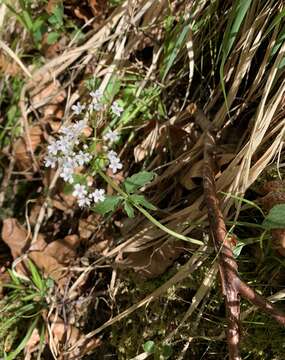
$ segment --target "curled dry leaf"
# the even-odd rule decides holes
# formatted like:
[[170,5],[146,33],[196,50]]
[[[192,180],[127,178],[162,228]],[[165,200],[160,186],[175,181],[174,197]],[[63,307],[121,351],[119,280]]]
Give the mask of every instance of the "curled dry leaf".
[[35,125],[29,128],[29,137],[31,142],[29,146],[27,133],[24,137],[18,139],[13,146],[15,159],[17,165],[21,170],[26,171],[30,169],[31,168],[32,160],[31,151],[34,152],[41,143],[42,141],[42,133],[43,133],[41,128],[39,125]]

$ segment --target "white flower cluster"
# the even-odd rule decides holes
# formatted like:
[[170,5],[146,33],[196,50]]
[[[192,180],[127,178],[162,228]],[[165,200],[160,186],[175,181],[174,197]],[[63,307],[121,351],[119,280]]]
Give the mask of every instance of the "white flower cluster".
[[45,166],[48,167],[55,168],[57,164],[60,170],[60,177],[66,181],[72,184],[74,181],[73,176],[75,172],[75,168],[77,168],[86,164],[91,160],[91,154],[88,153],[81,150],[75,153],[74,147],[79,144],[79,138],[82,132],[87,125],[85,121],[81,120],[71,125],[63,127],[60,130],[61,135],[58,139],[53,141],[48,147],[48,153],[45,160]]
[[[83,145],[83,150],[77,149],[80,144],[80,137],[83,131],[87,126],[86,120],[82,120],[70,125],[60,128],[60,137],[52,141],[48,147],[48,153],[45,159],[45,166],[53,168],[58,167],[60,171],[60,176],[63,180],[73,185],[73,194],[76,198],[80,207],[89,206],[93,203],[104,201],[105,197],[105,189],[97,189],[90,191],[88,186],[76,183],[74,177],[76,168],[82,167],[90,162],[92,156],[88,151],[88,145]],[[102,154],[104,159],[108,162],[108,166],[114,174],[123,167],[123,166],[117,154],[114,150],[110,150],[110,146],[119,139],[118,133],[110,129],[104,134],[103,139],[107,144]],[[71,107],[75,115],[80,115],[86,108],[88,112],[96,111],[100,111],[104,110],[105,106],[103,102],[103,93],[99,90],[90,92],[91,101],[87,104],[81,104],[79,101]],[[111,106],[112,113],[116,116],[121,116],[123,109],[116,100]]]
[[105,200],[105,190],[103,189],[96,189],[88,194],[88,190],[86,186],[84,185],[79,184],[75,184],[74,187],[73,195],[77,198],[79,206],[82,207],[86,206],[90,206],[92,202],[97,203]]
[[118,170],[122,169],[123,166],[116,152],[112,150],[111,150],[107,153],[107,157],[109,162],[109,167],[112,171],[114,175],[117,171]]

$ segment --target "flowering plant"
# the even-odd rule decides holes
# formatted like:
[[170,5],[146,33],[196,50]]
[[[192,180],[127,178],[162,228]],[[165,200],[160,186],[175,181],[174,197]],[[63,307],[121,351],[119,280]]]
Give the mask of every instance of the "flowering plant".
[[[156,209],[142,195],[134,194],[138,189],[151,180],[155,174],[144,171],[134,175],[126,179],[123,184],[123,189],[119,188],[105,172],[107,166],[111,171],[113,175],[124,167],[116,151],[112,148],[119,139],[119,133],[115,130],[109,128],[102,134],[101,139],[96,138],[96,128],[94,131],[95,135],[93,139],[94,144],[89,145],[84,137],[84,131],[88,125],[88,120],[84,119],[60,128],[60,135],[57,139],[53,139],[48,146],[48,151],[45,161],[45,166],[53,168],[57,167],[60,170],[59,175],[63,180],[71,185],[73,189],[72,194],[76,197],[79,207],[91,207],[102,214],[115,210],[121,203],[128,216],[134,216],[134,210],[133,205],[141,205],[150,209]],[[103,94],[98,90],[90,92],[90,100],[88,104],[78,102],[70,108],[77,117],[86,111],[89,119],[95,112],[104,111],[106,107],[103,102]],[[117,191],[118,195],[114,196],[106,196],[104,188],[94,188],[92,179],[98,174]],[[117,100],[111,105],[110,110],[114,116],[120,117],[124,110]],[[78,176],[78,172],[88,165],[91,170],[82,176]],[[97,142],[101,142],[100,151],[96,146]]]

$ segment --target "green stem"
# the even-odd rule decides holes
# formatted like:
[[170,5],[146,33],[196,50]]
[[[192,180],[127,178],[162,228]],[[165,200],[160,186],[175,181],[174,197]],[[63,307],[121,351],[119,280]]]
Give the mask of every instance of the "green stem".
[[177,239],[193,243],[199,245],[205,245],[202,241],[188,237],[184,235],[178,233],[173,230],[170,229],[162,224],[157,220],[145,209],[138,204],[137,204],[129,198],[128,194],[123,191],[115,182],[100,169],[96,170],[102,178],[115,190],[126,200],[128,199],[136,209],[142,213],[151,223],[170,235]]

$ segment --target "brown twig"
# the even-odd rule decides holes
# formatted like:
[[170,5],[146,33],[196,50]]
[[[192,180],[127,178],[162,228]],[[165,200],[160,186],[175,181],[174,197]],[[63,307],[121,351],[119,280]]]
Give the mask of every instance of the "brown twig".
[[269,314],[281,324],[285,326],[285,315],[278,310],[274,305],[259,295],[238,277],[238,267],[233,255],[232,248],[231,239],[227,234],[225,222],[220,207],[215,185],[214,170],[214,158],[215,140],[213,135],[208,129],[205,133],[204,156],[204,160],[203,181],[205,202],[207,206],[210,231],[215,250],[218,256],[219,266],[219,271],[221,280],[222,290],[225,299],[228,323],[227,336],[230,360],[237,360],[241,359],[239,350],[240,336],[240,328],[239,324],[240,310],[240,296],[248,300],[265,312]]

